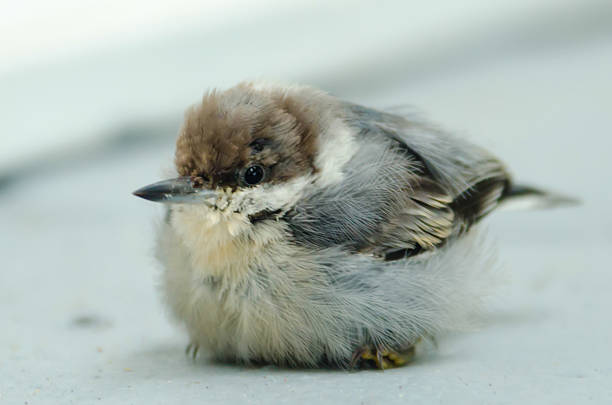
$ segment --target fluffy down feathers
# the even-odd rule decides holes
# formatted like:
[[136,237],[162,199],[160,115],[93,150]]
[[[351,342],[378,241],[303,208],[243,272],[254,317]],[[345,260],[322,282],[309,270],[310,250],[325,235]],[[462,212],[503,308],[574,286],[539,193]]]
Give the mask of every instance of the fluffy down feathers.
[[[397,350],[411,346],[420,338],[465,326],[479,304],[491,266],[489,249],[470,227],[494,208],[511,182],[502,164],[486,152],[427,125],[340,101],[308,87],[281,88],[243,84],[227,91],[208,93],[201,104],[189,111],[177,143],[176,164],[180,175],[203,177],[219,194],[217,206],[170,204],[167,219],[159,228],[157,257],[164,267],[163,284],[165,296],[174,316],[186,326],[192,342],[208,350],[215,358],[242,362],[261,361],[290,366],[348,365],[354,351],[366,344]],[[272,175],[264,183],[247,189],[235,178],[242,168],[254,161],[266,166]]]

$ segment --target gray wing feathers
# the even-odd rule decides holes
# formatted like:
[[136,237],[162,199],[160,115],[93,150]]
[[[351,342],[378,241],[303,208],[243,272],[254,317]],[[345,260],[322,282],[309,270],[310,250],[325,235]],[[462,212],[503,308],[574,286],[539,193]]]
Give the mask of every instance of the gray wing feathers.
[[429,126],[394,115],[347,103],[347,124],[356,129],[359,146],[358,151],[344,168],[346,178],[340,183],[314,193],[300,202],[290,217],[290,225],[299,241],[324,247],[344,245],[353,250],[386,258],[399,258],[443,245],[448,239],[465,231],[475,222],[494,208],[509,183],[509,177],[501,163],[484,150]]
[[346,104],[350,116],[349,123],[359,129],[361,134],[365,136],[383,135],[403,145],[418,156],[422,161],[433,180],[437,182],[454,198],[485,179],[493,177],[509,177],[502,163],[482,148],[444,132],[425,122],[407,119],[401,116],[387,113],[352,104]]
[[397,235],[406,235],[422,248],[432,248],[440,244],[452,234],[453,225],[455,216],[449,205],[452,201],[450,197],[446,194],[433,191],[427,192],[421,188],[416,188],[395,220],[390,223],[385,232],[397,238]]

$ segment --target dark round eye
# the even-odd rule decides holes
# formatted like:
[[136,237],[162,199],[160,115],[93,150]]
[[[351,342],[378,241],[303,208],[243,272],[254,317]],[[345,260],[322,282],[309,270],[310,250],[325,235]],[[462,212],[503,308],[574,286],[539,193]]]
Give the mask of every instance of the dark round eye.
[[255,185],[259,183],[263,180],[265,172],[262,166],[258,165],[249,166],[245,171],[243,175],[243,179],[246,184],[251,186]]

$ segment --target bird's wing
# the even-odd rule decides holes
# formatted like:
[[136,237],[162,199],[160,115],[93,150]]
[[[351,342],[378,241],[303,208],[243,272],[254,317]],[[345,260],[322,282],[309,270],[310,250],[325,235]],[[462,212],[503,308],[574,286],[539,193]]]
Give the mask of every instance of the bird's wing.
[[298,241],[323,247],[341,245],[361,253],[372,254],[390,261],[442,246],[448,239],[459,235],[494,208],[509,187],[510,179],[503,165],[484,150],[430,126],[398,116],[347,103],[348,124],[357,131],[358,150],[346,167],[344,180],[338,184],[317,192],[302,201],[290,215],[289,222]]
[[383,221],[370,246],[364,246],[362,250],[370,250],[378,256],[391,260],[411,255],[440,246],[450,238],[466,231],[476,222],[496,207],[511,183],[510,177],[502,163],[483,149],[448,134],[421,121],[379,111],[348,103],[347,108],[352,113],[350,123],[357,128],[361,137],[383,136],[395,142],[415,164],[407,186],[402,188],[398,201],[397,210]]

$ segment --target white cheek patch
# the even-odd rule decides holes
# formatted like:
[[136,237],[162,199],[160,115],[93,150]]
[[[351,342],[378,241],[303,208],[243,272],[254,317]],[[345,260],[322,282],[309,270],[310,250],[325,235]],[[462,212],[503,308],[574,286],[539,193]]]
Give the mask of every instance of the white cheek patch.
[[342,168],[353,156],[357,150],[357,146],[354,137],[354,132],[341,121],[336,118],[331,124],[327,130],[319,135],[319,151],[315,160],[315,166],[319,169],[318,178],[316,182],[319,186],[328,186],[340,182],[343,178]]
[[305,187],[314,181],[312,174],[295,178],[285,183],[272,185],[265,184],[251,189],[245,189],[237,192],[232,196],[232,200],[228,208],[233,211],[237,211],[247,215],[254,214],[266,210],[272,211],[289,209],[299,200]]

